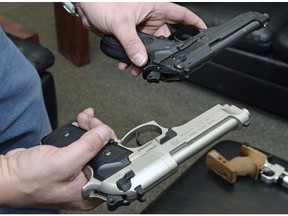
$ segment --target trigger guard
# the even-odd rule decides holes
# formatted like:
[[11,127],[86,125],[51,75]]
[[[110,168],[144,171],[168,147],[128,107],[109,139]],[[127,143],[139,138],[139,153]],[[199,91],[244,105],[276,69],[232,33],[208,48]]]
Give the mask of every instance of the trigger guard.
[[183,27],[178,29],[174,32],[168,37],[169,40],[179,42],[183,42],[191,38],[192,38],[200,33],[200,30],[198,28],[191,26],[185,26]]
[[162,134],[162,130],[160,126],[153,124],[147,124],[145,125],[140,126],[136,128],[135,128],[125,135],[121,141],[121,144],[124,146],[128,144],[131,140],[136,139],[138,138],[140,134],[147,132],[155,132],[159,134],[160,135]]

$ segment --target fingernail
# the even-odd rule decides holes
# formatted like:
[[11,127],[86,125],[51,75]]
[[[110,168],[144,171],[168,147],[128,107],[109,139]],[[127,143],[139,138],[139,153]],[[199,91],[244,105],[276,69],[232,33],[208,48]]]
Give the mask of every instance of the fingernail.
[[145,59],[143,54],[139,53],[138,53],[132,57],[132,59],[133,63],[137,66],[143,66],[145,62]]
[[104,143],[108,142],[111,138],[112,134],[112,132],[111,128],[106,125],[102,125],[100,126],[95,128],[95,129],[99,136],[103,139]]

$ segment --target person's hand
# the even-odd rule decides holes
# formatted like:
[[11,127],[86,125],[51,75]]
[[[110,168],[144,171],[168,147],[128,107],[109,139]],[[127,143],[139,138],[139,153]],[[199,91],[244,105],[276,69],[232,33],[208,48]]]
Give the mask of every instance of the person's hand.
[[[151,2],[143,3],[138,2],[136,3],[131,2],[125,3],[121,2],[107,3],[87,3],[81,2],[76,4],[77,10],[82,19],[84,26],[90,30],[101,36],[104,34],[115,35],[123,46],[126,53],[134,65],[131,68],[131,73],[134,77],[141,73],[141,69],[147,62],[148,58],[146,50],[143,44],[137,34],[137,31],[141,31],[156,36],[169,36],[170,32],[166,24],[170,24],[181,23],[187,25],[191,25],[200,28],[206,28],[205,23],[195,14],[186,8],[172,3]],[[129,66],[125,63],[121,62],[119,64],[119,69],[123,70]]]
[[5,155],[0,155],[0,171],[1,175],[0,184],[0,206],[23,208],[27,207],[31,208],[45,208],[79,210],[88,210],[94,208],[103,202],[97,199],[93,200],[84,200],[82,197],[82,188],[88,181],[82,170],[85,165],[94,157],[107,142],[111,138],[116,138],[113,130],[94,117],[94,109],[88,108],[78,115],[77,120],[80,126],[88,131],[78,140],[66,147],[60,148],[48,145],[42,145],[27,149],[16,149],[9,152]]

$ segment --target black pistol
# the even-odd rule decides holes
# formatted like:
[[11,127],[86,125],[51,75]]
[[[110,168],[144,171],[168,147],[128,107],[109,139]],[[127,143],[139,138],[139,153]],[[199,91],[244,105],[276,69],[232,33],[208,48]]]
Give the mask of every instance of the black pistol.
[[[162,36],[156,37],[142,32],[138,32],[139,36],[146,48],[149,58],[147,63],[144,67],[142,72],[143,78],[149,82],[158,83],[161,81],[168,82],[180,81],[188,78],[191,73],[211,60],[222,51],[234,44],[242,38],[254,31],[266,26],[269,21],[269,15],[256,12],[245,12],[221,25],[215,27],[211,27],[207,29],[199,29],[192,26],[177,30],[167,38]],[[101,41],[100,46],[101,49],[105,54],[114,59],[129,63],[131,63],[119,41],[113,36],[104,36]]]

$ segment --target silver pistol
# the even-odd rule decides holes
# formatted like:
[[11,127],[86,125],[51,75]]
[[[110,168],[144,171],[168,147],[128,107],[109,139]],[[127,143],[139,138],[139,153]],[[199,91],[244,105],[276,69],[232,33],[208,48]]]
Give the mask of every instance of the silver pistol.
[[[98,198],[107,202],[108,209],[112,211],[120,206],[127,205],[136,200],[144,201],[144,194],[165,179],[175,173],[179,165],[199,152],[209,146],[215,141],[229,132],[249,125],[250,121],[250,113],[245,109],[240,109],[233,105],[217,105],[207,111],[181,126],[170,128],[165,128],[158,125],[154,120],[141,125],[133,129],[129,132],[120,140],[110,140],[103,148],[87,165],[85,169],[85,174],[89,181],[83,188],[82,193],[83,197],[88,199],[93,198]],[[42,143],[60,147],[66,146],[78,139],[86,132],[79,127],[76,122],[72,122],[65,125],[57,129],[47,136],[42,139]],[[160,135],[145,143],[141,143],[139,135],[150,131],[155,132]],[[139,147],[130,148],[126,146],[133,139],[138,139]]]

